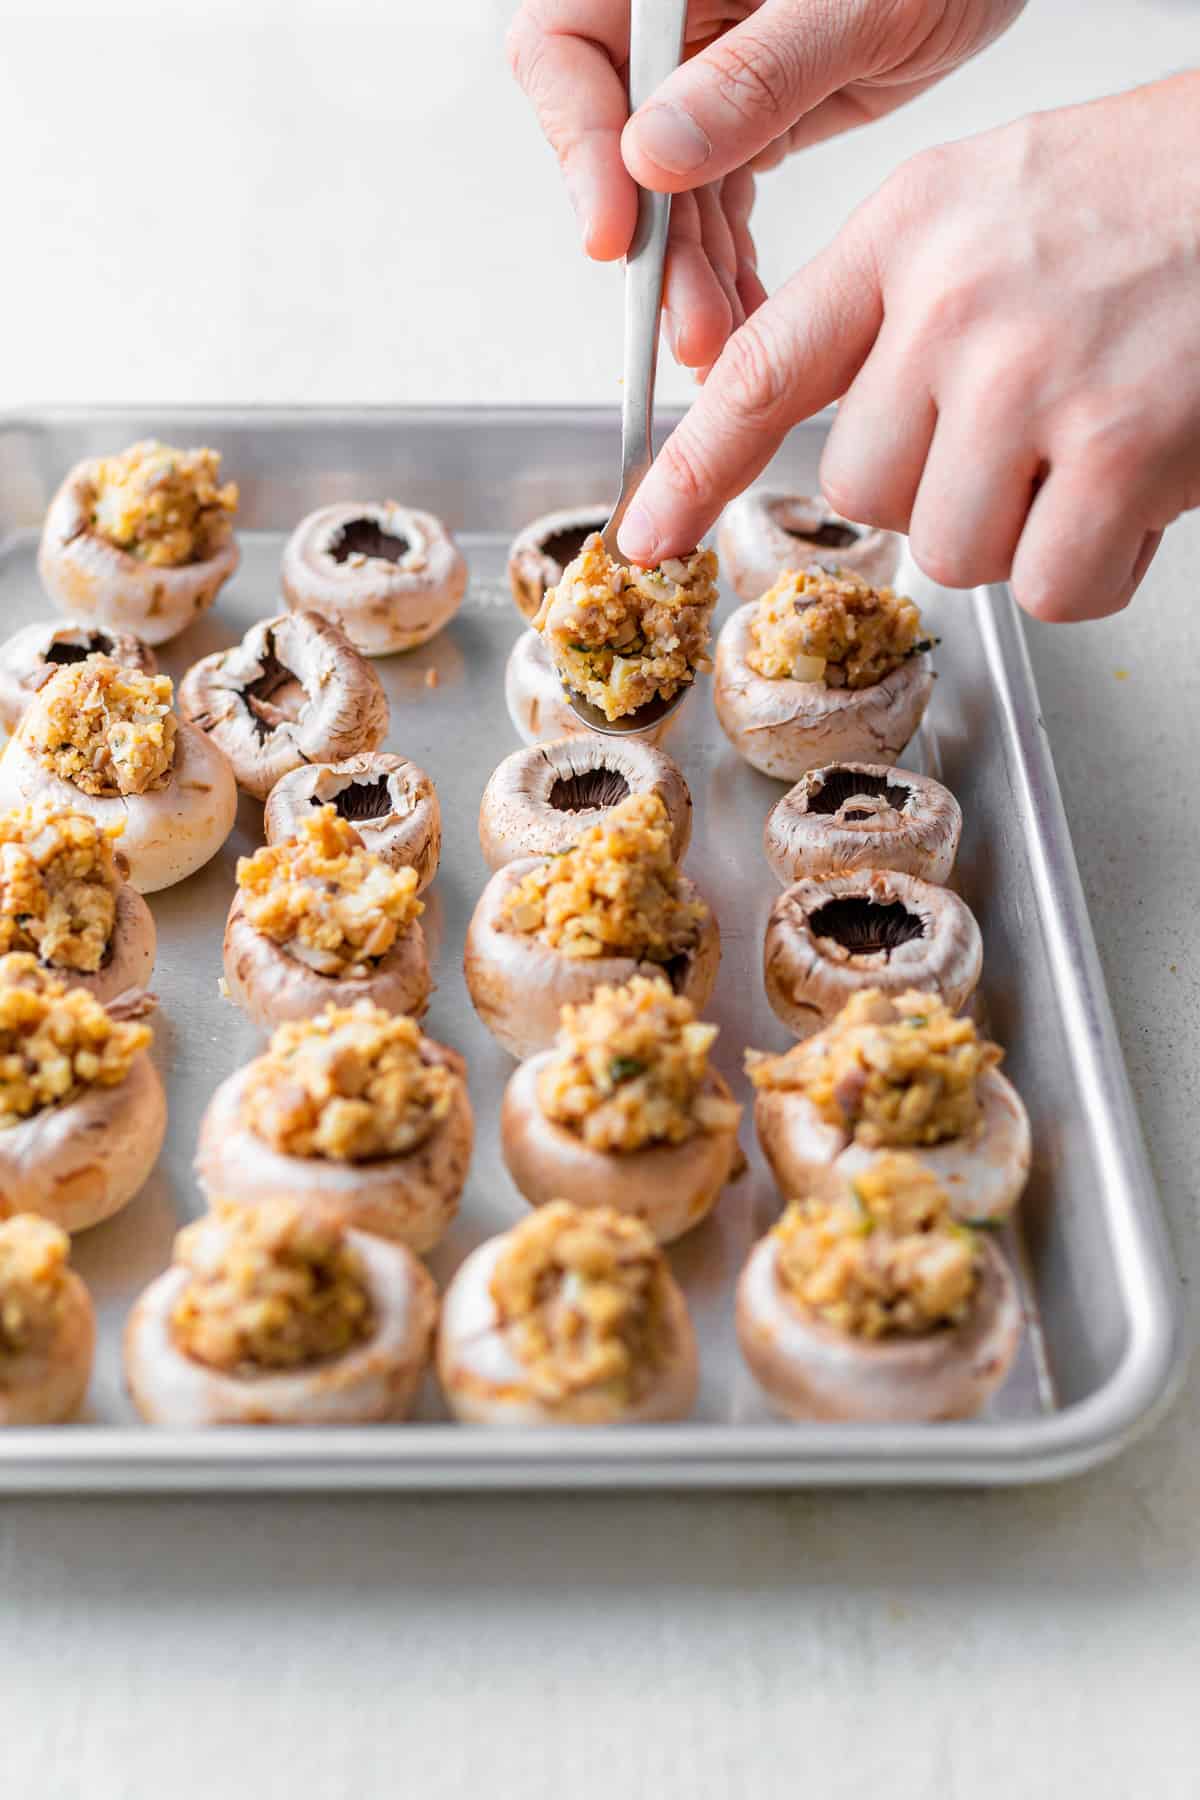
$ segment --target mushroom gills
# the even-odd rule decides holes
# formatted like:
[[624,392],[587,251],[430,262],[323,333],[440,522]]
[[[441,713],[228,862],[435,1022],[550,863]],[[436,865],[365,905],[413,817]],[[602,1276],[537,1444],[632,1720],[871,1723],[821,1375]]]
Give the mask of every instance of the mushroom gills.
[[[395,810],[391,795],[389,778],[385,775],[372,780],[352,781],[340,789],[332,798],[332,803],[340,817],[351,823],[390,817]],[[318,808],[331,802],[314,793],[309,798],[309,805]]]
[[242,689],[244,702],[252,715],[258,738],[263,741],[283,723],[296,723],[308,699],[303,685],[292,670],[279,659],[272,642],[261,660],[261,673]]
[[863,820],[886,808],[902,813],[909,803],[913,791],[906,786],[889,781],[886,776],[836,766],[830,770],[818,788],[808,797],[807,812],[824,816],[838,815],[850,802],[883,802],[883,809],[868,804],[848,811],[844,815],[848,821]]
[[858,541],[862,534],[852,526],[834,521],[825,521],[812,530],[798,530],[785,525],[784,529],[788,536],[823,549],[847,549]]
[[542,539],[538,547],[544,555],[563,569],[578,555],[589,536],[603,524],[603,519],[592,520],[588,519],[576,526],[557,531]]
[[335,563],[342,564],[355,556],[397,564],[410,552],[411,545],[405,537],[386,532],[373,518],[361,517],[349,521],[340,528],[329,547],[328,554]]
[[86,632],[83,643],[52,643],[46,651],[43,660],[48,664],[59,666],[73,665],[85,661],[93,654],[111,656],[114,651],[113,640],[105,633],[98,631]]
[[616,770],[601,765],[567,776],[560,776],[555,779],[548,796],[549,805],[557,811],[573,813],[608,808],[616,805],[628,797],[631,791],[627,778]]
[[860,896],[839,896],[824,903],[811,914],[808,923],[814,935],[831,940],[851,954],[888,954],[901,946],[925,935],[924,921],[899,901],[879,902]]

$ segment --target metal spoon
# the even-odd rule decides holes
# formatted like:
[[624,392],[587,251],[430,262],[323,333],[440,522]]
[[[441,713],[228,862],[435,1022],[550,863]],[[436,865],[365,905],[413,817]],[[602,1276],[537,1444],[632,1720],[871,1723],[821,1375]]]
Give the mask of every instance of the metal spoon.
[[[653,461],[652,433],[654,396],[671,196],[640,189],[637,225],[625,265],[621,483],[618,497],[601,535],[612,559],[626,563],[617,546],[617,531],[637,489]],[[636,111],[681,61],[688,0],[632,0],[629,81],[630,112]],[[636,734],[658,723],[682,701],[689,689],[685,685],[667,701],[657,697],[633,713],[612,721],[580,695],[569,691],[570,706],[581,721],[600,734],[618,736]]]

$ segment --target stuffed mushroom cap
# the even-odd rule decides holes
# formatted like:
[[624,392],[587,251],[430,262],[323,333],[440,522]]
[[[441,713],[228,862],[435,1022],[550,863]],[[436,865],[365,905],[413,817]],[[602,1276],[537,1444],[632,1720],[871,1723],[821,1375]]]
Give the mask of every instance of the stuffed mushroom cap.
[[69,1241],[61,1229],[34,1215],[17,1215],[0,1221],[0,1428],[61,1423],[75,1416],[87,1392],[94,1357],[95,1321],[91,1300],[84,1282],[67,1264]]
[[664,802],[671,825],[671,853],[677,863],[683,859],[691,837],[692,799],[681,769],[666,753],[639,739],[604,738],[591,735],[542,744],[513,752],[500,763],[489,780],[480,806],[479,837],[485,860],[493,871],[520,857],[552,855],[572,845],[580,833],[633,793],[656,792]]
[[443,834],[440,807],[433,780],[416,764],[391,752],[373,751],[330,764],[307,764],[283,776],[273,787],[266,801],[264,824],[267,843],[276,844],[294,836],[313,808],[332,803],[340,816],[352,823],[368,849],[393,868],[412,867],[418,872],[420,892],[436,877]]
[[857,525],[835,512],[823,499],[755,488],[735,498],[724,510],[719,526],[718,547],[721,565],[742,601],[756,601],[785,569],[814,565],[849,568],[876,586],[890,584],[900,561],[901,539],[896,533]]
[[129,632],[109,632],[102,627],[80,623],[40,620],[20,629],[0,647],[0,725],[13,732],[30,701],[60,667],[84,660],[90,655],[104,655],[122,665],[150,675],[157,671],[157,660],[149,645]]
[[328,1006],[345,1007],[367,999],[387,1011],[419,1017],[425,1012],[433,987],[424,935],[419,920],[412,921],[365,977],[325,975],[308,966],[249,923],[240,891],[230,907],[223,944],[223,966],[229,996],[261,1030],[269,1031],[285,1021],[314,1017]]
[[772,809],[763,828],[766,858],[784,886],[803,876],[820,875],[840,869],[893,869],[944,885],[953,870],[962,828],[962,810],[949,790],[930,777],[884,765],[840,761],[806,772]]

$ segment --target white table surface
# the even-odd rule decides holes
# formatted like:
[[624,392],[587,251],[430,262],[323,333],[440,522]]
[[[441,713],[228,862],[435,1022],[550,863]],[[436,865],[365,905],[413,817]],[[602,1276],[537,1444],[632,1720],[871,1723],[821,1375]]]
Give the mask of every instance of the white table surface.
[[[0,1768],[12,1796],[422,1796],[857,1796],[1193,1797],[1200,1738],[1195,1649],[1200,1622],[1200,1406],[1190,1390],[1154,1435],[1113,1467],[1061,1486],[1024,1492],[675,1498],[17,1501],[0,1504]],[[33,401],[607,401],[617,393],[617,275],[580,261],[553,169],[505,75],[499,48],[508,0],[277,5],[116,0],[113,7],[0,0],[0,149],[3,153],[0,408]],[[1105,625],[1032,632],[1043,699],[1112,995],[1185,1281],[1197,1271],[1196,1075],[1200,1046],[1196,801],[1199,514],[1173,530],[1134,609]],[[904,153],[1027,109],[1101,92],[1196,60],[1200,23],[1193,0],[1036,0],[1008,41],[904,116],[814,155],[766,185],[761,210],[764,271],[775,280],[812,250]],[[670,371],[663,395],[686,399],[687,380]]]

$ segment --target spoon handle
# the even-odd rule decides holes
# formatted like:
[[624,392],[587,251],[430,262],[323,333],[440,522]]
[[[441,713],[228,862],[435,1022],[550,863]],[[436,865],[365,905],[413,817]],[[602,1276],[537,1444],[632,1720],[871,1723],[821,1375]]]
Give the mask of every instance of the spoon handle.
[[[616,530],[653,459],[652,434],[654,395],[671,196],[639,189],[638,221],[625,266],[624,311],[624,377],[622,401],[622,469],[619,497],[603,534],[611,552],[615,547]],[[628,98],[633,113],[678,65],[682,54],[688,0],[632,0]]]

